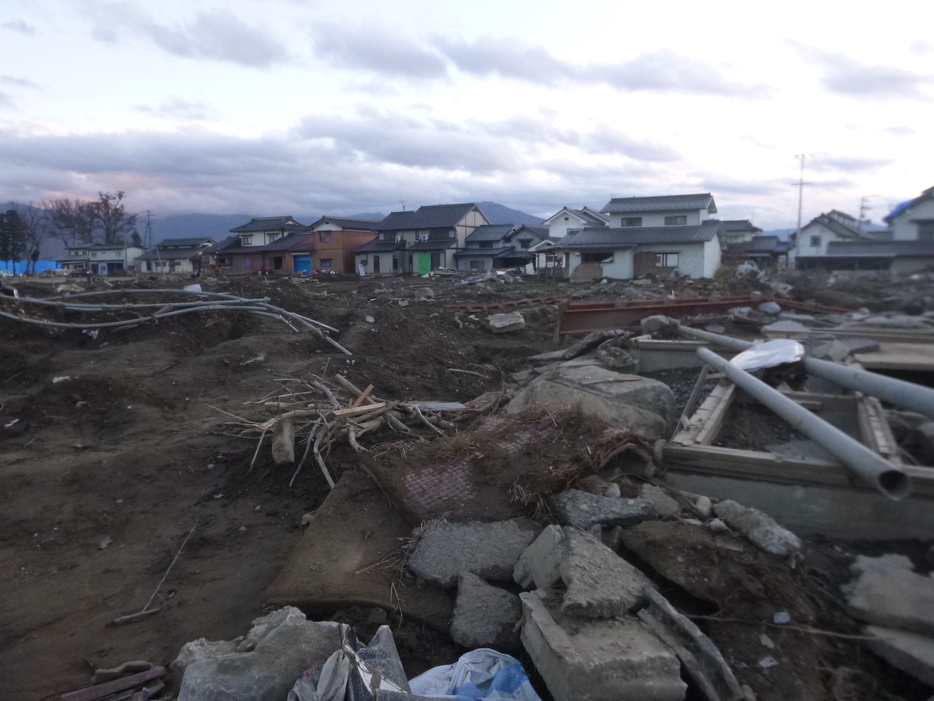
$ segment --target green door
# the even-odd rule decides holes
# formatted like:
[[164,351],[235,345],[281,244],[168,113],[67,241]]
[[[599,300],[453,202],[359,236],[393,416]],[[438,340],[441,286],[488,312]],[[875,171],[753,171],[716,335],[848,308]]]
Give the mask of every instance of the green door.
[[418,274],[422,275],[430,273],[431,269],[431,253],[420,252],[418,255]]

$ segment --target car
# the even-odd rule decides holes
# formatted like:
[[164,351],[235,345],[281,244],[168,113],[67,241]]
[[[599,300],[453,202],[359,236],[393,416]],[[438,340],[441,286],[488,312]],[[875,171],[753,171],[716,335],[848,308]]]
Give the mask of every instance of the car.
[[68,272],[68,277],[91,277],[93,272],[89,269],[76,269]]

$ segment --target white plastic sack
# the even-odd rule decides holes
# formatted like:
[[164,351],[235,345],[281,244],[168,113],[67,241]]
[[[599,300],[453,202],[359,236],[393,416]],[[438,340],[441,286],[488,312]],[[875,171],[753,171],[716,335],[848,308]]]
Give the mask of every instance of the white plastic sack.
[[740,353],[730,360],[730,364],[747,371],[777,366],[802,360],[805,354],[805,347],[800,343],[790,339],[776,339],[755,346]]
[[329,658],[321,669],[320,676],[316,674],[317,669],[309,669],[297,680],[288,694],[287,701],[344,701],[350,670],[350,662],[343,650],[337,650]]
[[509,656],[491,649],[481,648],[465,654],[455,664],[434,668],[411,680],[409,684],[413,694],[432,698],[453,699],[460,701],[541,701],[531,684],[520,662]]
[[183,289],[190,292],[202,292],[201,284],[191,284],[193,285],[184,286]]

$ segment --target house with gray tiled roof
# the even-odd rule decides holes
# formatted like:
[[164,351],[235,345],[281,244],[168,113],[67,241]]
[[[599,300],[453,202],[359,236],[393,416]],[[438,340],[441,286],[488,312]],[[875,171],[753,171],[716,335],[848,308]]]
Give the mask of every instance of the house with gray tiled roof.
[[723,228],[723,238],[721,242],[727,249],[733,245],[746,243],[751,241],[755,237],[762,233],[762,229],[753,225],[751,221],[747,220],[722,220]]
[[921,195],[909,201],[900,204],[888,215],[883,220],[891,227],[894,241],[929,241],[934,240],[934,186],[923,191]]
[[466,237],[479,226],[489,225],[489,221],[476,204],[470,203],[423,206],[414,211],[392,212],[376,226],[378,237],[377,242],[371,241],[355,250],[355,268],[367,275],[412,273],[425,274],[440,268],[455,268],[457,264],[455,254],[466,247]]
[[547,228],[527,225],[518,228],[514,225],[486,225],[478,227],[465,238],[465,247],[454,254],[459,270],[482,272],[488,270],[521,268],[531,273],[535,268],[536,256],[532,248],[535,244],[547,239]]
[[821,260],[827,256],[829,244],[836,242],[884,240],[891,237],[888,232],[864,231],[856,218],[837,210],[833,210],[820,215],[809,222],[795,234],[793,256],[797,268],[823,267],[826,261]]
[[608,225],[571,231],[556,245],[555,250],[564,255],[564,270],[573,282],[605,278],[626,279],[650,274],[667,276],[676,270],[693,278],[713,277],[721,261],[722,223],[709,217],[718,211],[711,193],[689,195],[614,198],[600,211],[608,217]]
[[565,206],[555,214],[544,220],[541,225],[548,228],[548,236],[554,238],[563,238],[570,230],[607,226],[609,221],[608,216],[586,206],[580,209],[576,209]]
[[166,273],[191,274],[201,270],[201,257],[205,250],[217,243],[213,238],[207,237],[165,238],[153,248],[137,258],[141,273]]
[[377,238],[376,227],[381,223],[377,220],[325,216],[307,227],[306,231],[314,236],[312,250],[308,256],[299,256],[295,258],[295,272],[330,271],[337,273],[355,273],[354,262],[356,249]]

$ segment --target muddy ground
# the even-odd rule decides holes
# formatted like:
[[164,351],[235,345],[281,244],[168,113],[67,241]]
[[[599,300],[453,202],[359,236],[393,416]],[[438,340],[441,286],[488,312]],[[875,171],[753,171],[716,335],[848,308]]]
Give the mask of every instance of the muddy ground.
[[[319,507],[328,489],[318,470],[305,469],[289,489],[292,469],[275,467],[265,451],[250,470],[255,442],[222,434],[223,410],[234,414],[275,387],[275,378],[344,373],[361,387],[373,382],[382,396],[403,399],[470,400],[485,391],[501,388],[508,373],[527,367],[526,356],[553,349],[554,304],[524,306],[527,330],[496,337],[481,324],[486,312],[447,308],[447,304],[489,304],[504,300],[559,295],[578,298],[682,294],[685,285],[633,287],[622,283],[577,287],[551,282],[456,288],[450,280],[329,278],[322,281],[235,278],[202,282],[207,289],[261,297],[339,328],[341,341],[356,354],[349,359],[307,334],[296,334],[272,320],[225,312],[191,315],[92,338],[77,331],[53,332],[0,318],[0,427],[18,420],[0,436],[0,698],[10,701],[33,699],[88,683],[90,670],[138,658],[167,664],[189,639],[230,639],[247,631],[251,620],[264,612],[263,594],[301,534],[302,515]],[[441,662],[449,642],[409,628],[399,634],[409,675]],[[191,529],[193,533],[153,604],[162,610],[133,624],[109,625],[116,617],[142,610]],[[692,294],[743,293],[763,285],[748,283],[698,283]],[[351,451],[337,450],[327,459],[335,479],[358,460]],[[339,616],[371,627],[382,621],[378,612],[350,610]],[[145,279],[123,284],[155,288],[192,282]],[[47,286],[24,282],[20,292],[31,297],[52,294]],[[430,287],[435,296],[419,302],[416,292]],[[448,372],[450,368],[474,371],[490,379]]]

